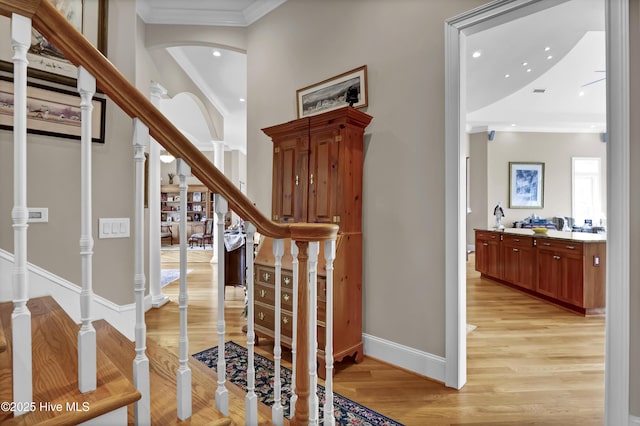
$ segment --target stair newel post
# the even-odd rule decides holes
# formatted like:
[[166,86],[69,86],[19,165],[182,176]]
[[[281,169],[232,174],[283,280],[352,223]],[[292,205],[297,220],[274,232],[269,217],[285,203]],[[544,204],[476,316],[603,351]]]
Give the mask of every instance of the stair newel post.
[[333,404],[333,366],[334,362],[333,351],[333,275],[334,269],[333,264],[336,254],[336,239],[324,241],[324,253],[326,269],[326,298],[325,323],[325,360],[326,368],[324,414],[324,419],[323,424],[326,426],[334,426],[336,421]]
[[179,177],[180,205],[180,282],[179,299],[180,321],[179,354],[179,367],[177,373],[177,415],[180,420],[185,420],[192,416],[192,384],[191,371],[188,365],[189,354],[188,353],[189,349],[187,329],[187,311],[188,305],[187,282],[187,195],[188,186],[186,180],[191,174],[191,167],[182,159],[176,159],[176,165],[177,169],[176,172]]
[[275,425],[280,426],[283,424],[283,407],[281,401],[281,378],[280,374],[281,354],[281,279],[282,259],[284,252],[284,239],[277,239],[273,241],[273,253],[275,260],[274,264],[275,268],[275,289],[274,338],[274,402],[272,408],[272,421]]
[[244,222],[245,227],[246,273],[245,280],[248,299],[247,320],[247,347],[248,351],[247,386],[247,394],[245,398],[245,412],[247,425],[258,425],[258,398],[255,392],[255,365],[254,358],[255,354],[254,349],[255,342],[254,315],[254,264],[253,243],[256,227],[250,222]]
[[[12,313],[13,389],[14,401],[32,401],[32,365],[31,314],[28,308],[27,241],[28,216],[27,197],[27,147],[26,143],[27,119],[27,63],[26,54],[31,42],[31,19],[13,13],[11,24],[11,36],[14,53],[13,59],[14,69],[14,203],[12,213],[14,236],[14,265],[12,273],[14,300],[14,309]],[[29,411],[29,404],[16,405],[15,417]]]
[[297,398],[295,406],[295,414],[291,421],[291,425],[298,426],[307,425],[309,420],[309,362],[308,327],[309,321],[308,314],[309,308],[308,285],[308,250],[309,243],[306,241],[294,241],[298,248],[298,292],[297,327],[296,344],[297,348],[296,357],[296,367],[298,370],[295,377]]
[[135,340],[135,346],[136,356],[133,361],[133,374],[134,384],[141,395],[141,399],[134,404],[135,421],[137,425],[147,425],[151,424],[150,409],[150,388],[149,361],[146,355],[146,331],[144,297],[146,280],[144,272],[144,163],[145,159],[144,152],[150,129],[135,117],[134,122],[134,161],[135,165],[134,228],[134,293],[136,309]]
[[214,235],[215,245],[214,252],[219,254],[217,263],[218,291],[218,303],[217,334],[218,338],[217,385],[215,401],[217,409],[227,416],[229,413],[229,395],[226,386],[226,362],[224,349],[225,345],[225,339],[226,325],[224,317],[225,284],[224,239],[225,216],[228,210],[228,203],[226,199],[219,194],[215,194],[214,202],[217,221],[216,227],[218,232]]
[[291,244],[292,264],[293,285],[292,289],[293,293],[293,314],[292,337],[291,343],[292,369],[291,394],[290,405],[290,419],[294,418],[296,402],[298,398],[296,391],[296,371],[297,359],[296,355],[297,351],[297,326],[298,304],[298,248],[296,244]]
[[319,400],[317,394],[317,384],[318,380],[317,373],[317,270],[319,246],[319,242],[315,241],[309,243],[308,252],[308,313],[309,317],[308,326],[308,338],[309,384],[310,393],[309,400],[309,425],[318,425],[318,419]]
[[[91,320],[91,306],[93,297],[92,286],[92,261],[94,242],[92,236],[92,144],[91,138],[92,126],[92,99],[96,89],[96,79],[80,66],[78,72],[77,88],[81,98],[81,221],[80,250],[82,269],[82,287],[80,295],[81,327],[78,333],[78,376],[79,390],[84,393],[96,389],[97,374],[96,369],[96,333]],[[138,143],[136,139],[136,169],[138,165]],[[144,164],[144,152],[142,152],[142,161]],[[135,185],[139,184],[137,174]]]

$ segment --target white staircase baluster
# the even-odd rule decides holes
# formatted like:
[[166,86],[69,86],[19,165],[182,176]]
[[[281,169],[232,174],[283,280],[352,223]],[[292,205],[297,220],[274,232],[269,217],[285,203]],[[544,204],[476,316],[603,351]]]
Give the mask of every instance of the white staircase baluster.
[[[85,69],[79,66],[78,73],[77,88],[81,98],[81,211],[80,250],[82,269],[82,287],[80,295],[81,327],[78,333],[78,382],[80,392],[88,392],[96,389],[97,374],[96,369],[96,333],[91,320],[91,306],[93,302],[92,281],[92,261],[94,242],[92,236],[92,144],[91,138],[92,122],[92,99],[96,89],[96,79]],[[144,163],[144,154],[141,159]]]
[[317,425],[318,421],[319,401],[317,391],[317,385],[318,381],[317,372],[317,269],[319,246],[319,242],[310,242],[308,248],[308,289],[309,311],[308,333],[309,339],[309,347],[308,351],[309,355],[309,387],[310,391],[309,398],[309,425]]
[[[14,203],[12,213],[14,233],[14,264],[12,276],[14,299],[14,308],[11,319],[12,323],[13,397],[16,402],[32,402],[32,354],[31,331],[31,314],[27,306],[28,296],[27,251],[27,221],[28,217],[27,196],[27,147],[26,143],[27,117],[27,64],[26,53],[31,41],[31,19],[13,13],[11,24],[11,38],[14,55],[12,59],[14,66]],[[16,405],[15,417],[29,411],[29,404]]]
[[187,328],[187,308],[188,304],[187,285],[187,222],[187,192],[188,186],[186,181],[187,177],[191,175],[191,167],[182,159],[176,159],[177,171],[180,182],[179,186],[180,194],[180,282],[179,300],[180,320],[179,355],[179,367],[177,373],[177,414],[179,419],[184,421],[192,416],[192,382],[191,371],[188,365],[189,355],[189,350]]
[[284,253],[284,240],[280,239],[273,240],[273,252],[275,260],[274,264],[275,268],[275,285],[274,330],[275,335],[274,340],[274,402],[272,408],[272,421],[274,425],[279,426],[283,425],[283,407],[281,401],[281,378],[280,374],[281,356],[281,281],[282,258]]
[[133,372],[134,384],[142,396],[134,405],[134,415],[136,425],[147,425],[151,424],[150,401],[150,387],[149,362],[146,352],[146,330],[144,300],[145,286],[144,259],[144,150],[148,139],[149,129],[137,117],[134,121],[134,151],[135,173],[134,242],[134,288],[136,311],[135,338],[135,346],[136,356],[133,362]]
[[247,383],[247,394],[245,400],[245,419],[247,425],[258,425],[258,399],[255,390],[255,374],[254,351],[255,334],[254,327],[254,269],[253,240],[256,228],[251,222],[245,222],[245,232],[246,240],[245,244],[246,254],[246,282],[248,298],[247,325],[247,344],[248,354]]
[[[219,170],[224,173],[224,154],[225,154],[223,141],[212,141],[214,149],[214,166]],[[214,227],[214,232],[212,237],[214,241],[218,239],[218,235],[221,229],[223,235],[225,224],[223,215],[222,220],[216,215],[216,225],[219,225]],[[212,256],[210,263],[222,262],[221,258],[224,252],[218,250],[214,248]],[[221,228],[218,227],[222,224]],[[225,212],[222,214],[226,214],[226,210]],[[223,246],[221,249],[224,250]]]
[[[149,181],[147,185],[149,212],[149,292],[151,296],[151,304],[153,308],[159,308],[166,304],[169,300],[168,296],[163,294],[161,286],[161,244],[160,231],[161,227],[160,196],[161,191],[160,162],[160,145],[152,138],[150,138],[149,148],[148,169],[148,175]],[[150,86],[150,101],[156,108],[160,107],[161,98],[168,93],[160,84],[153,82]]]
[[291,394],[290,405],[290,414],[289,418],[294,418],[295,408],[297,398],[295,382],[296,384],[296,359],[297,337],[297,323],[298,301],[298,247],[292,240],[291,244],[292,264],[293,284],[292,288],[293,294],[293,316],[292,339],[291,343],[292,365]]
[[325,317],[325,360],[326,366],[325,393],[323,425],[327,426],[334,426],[336,421],[334,412],[333,401],[333,365],[334,363],[333,350],[333,264],[336,254],[336,240],[326,240],[324,243],[324,253],[326,269],[326,293],[325,298],[326,302]]
[[214,206],[217,219],[217,233],[215,236],[216,245],[214,249],[214,253],[221,253],[217,261],[218,307],[217,330],[218,339],[217,382],[216,396],[215,398],[216,408],[226,416],[229,414],[229,395],[226,386],[226,376],[225,341],[226,324],[224,318],[225,281],[224,242],[224,232],[225,222],[224,218],[228,210],[228,201],[219,194],[215,194],[214,202]]

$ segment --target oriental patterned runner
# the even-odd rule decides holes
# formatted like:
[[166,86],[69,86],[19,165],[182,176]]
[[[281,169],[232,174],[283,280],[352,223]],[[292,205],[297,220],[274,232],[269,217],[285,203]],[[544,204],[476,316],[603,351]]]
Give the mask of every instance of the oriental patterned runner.
[[[396,426],[401,424],[342,396],[334,392],[334,413],[337,425],[388,426]],[[234,341],[225,342],[225,348],[227,380],[246,391],[247,349],[233,342]],[[256,387],[255,391],[262,403],[271,406],[273,402],[273,369],[274,365],[272,361],[256,353],[255,359],[256,379],[255,378]],[[289,418],[289,403],[291,395],[291,387],[292,371],[281,366],[282,392],[282,402],[285,417]],[[194,358],[202,362],[210,368],[217,369],[218,350],[217,346],[192,355]],[[325,393],[323,386],[318,385],[319,411],[319,420],[323,419]]]

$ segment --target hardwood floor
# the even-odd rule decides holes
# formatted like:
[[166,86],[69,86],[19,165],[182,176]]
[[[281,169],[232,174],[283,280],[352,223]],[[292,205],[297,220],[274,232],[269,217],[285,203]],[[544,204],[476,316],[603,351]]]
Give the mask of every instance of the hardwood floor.
[[[489,280],[480,278],[473,266],[474,257],[470,256],[467,268],[468,279],[467,322],[477,327],[468,334],[468,383],[459,391],[447,388],[442,384],[365,356],[363,363],[346,362],[336,365],[335,391],[406,425],[599,425],[603,423],[604,405],[604,317],[583,317]],[[189,346],[192,353],[217,345],[216,329],[217,281],[215,265],[209,263],[211,252],[190,252],[188,281],[189,291]],[[177,305],[178,281],[162,289],[172,302],[160,309],[153,309],[147,313],[148,336],[163,346],[177,351],[179,326]],[[243,322],[240,316],[244,298],[242,288],[227,288],[225,307],[227,339],[245,345],[245,337],[241,330]],[[163,268],[177,269],[179,252],[163,251]],[[255,350],[269,356],[271,350],[270,342],[262,340]],[[288,352],[284,351],[285,365]]]

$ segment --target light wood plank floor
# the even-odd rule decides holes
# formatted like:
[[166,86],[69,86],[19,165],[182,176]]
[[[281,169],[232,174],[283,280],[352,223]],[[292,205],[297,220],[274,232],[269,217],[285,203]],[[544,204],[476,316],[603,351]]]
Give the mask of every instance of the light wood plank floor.
[[[474,257],[470,256],[468,267],[468,323],[477,326],[468,336],[468,382],[461,391],[449,389],[439,383],[368,357],[360,364],[347,362],[337,365],[334,383],[335,391],[406,425],[599,425],[603,424],[604,386],[604,317],[585,318],[486,279],[481,279],[473,266]],[[190,354],[217,345],[216,331],[217,281],[215,265],[209,264],[210,252],[189,252],[189,334]],[[163,308],[151,310],[147,315],[148,336],[167,348],[177,351],[179,326],[178,315],[178,281],[163,288],[172,301]],[[242,289],[226,288],[225,315],[228,339],[244,345],[246,340],[241,330],[243,322],[240,316],[244,298]],[[163,251],[163,268],[177,269],[179,252]],[[268,355],[271,348],[269,342],[264,340],[256,350]],[[285,366],[288,353],[284,350]]]

